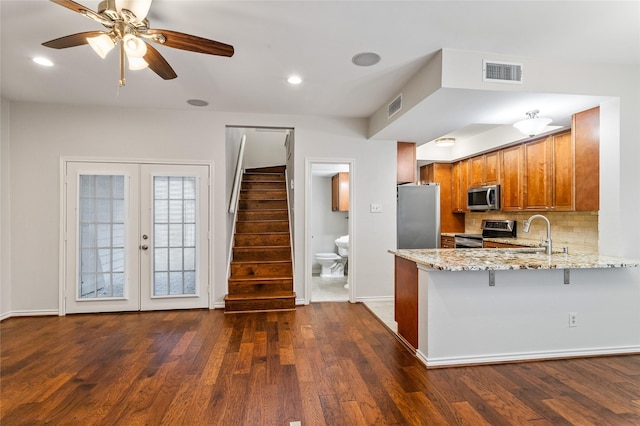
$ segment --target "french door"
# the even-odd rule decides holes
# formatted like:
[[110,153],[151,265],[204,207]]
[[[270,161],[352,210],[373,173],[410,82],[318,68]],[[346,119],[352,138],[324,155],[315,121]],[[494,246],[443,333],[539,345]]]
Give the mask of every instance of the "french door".
[[205,165],[176,165],[119,163],[66,162],[66,193],[64,313],[76,313],[195,308],[208,307],[210,214],[209,207],[209,167]]

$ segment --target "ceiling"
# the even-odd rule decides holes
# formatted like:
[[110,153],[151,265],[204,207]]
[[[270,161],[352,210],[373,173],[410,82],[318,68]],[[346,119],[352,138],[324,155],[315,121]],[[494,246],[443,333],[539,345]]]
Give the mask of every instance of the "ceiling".
[[[640,64],[640,1],[352,1],[220,1],[154,0],[148,17],[152,28],[175,30],[227,43],[235,46],[235,55],[230,58],[193,53],[155,45],[179,75],[175,80],[164,81],[149,70],[127,71],[127,86],[118,89],[118,57],[113,52],[103,61],[87,46],[58,50],[42,47],[43,42],[73,33],[103,29],[99,24],[46,0],[0,0],[1,74],[1,96],[7,100],[143,108],[199,109],[186,103],[187,99],[201,99],[210,103],[200,110],[280,114],[298,114],[366,118],[388,102],[439,49],[446,48],[582,62],[599,62],[619,64]],[[375,138],[418,141],[422,143],[455,129],[473,129],[480,108],[485,116],[509,103],[526,103],[523,98],[495,99],[480,95],[468,104],[475,106],[453,114],[443,113],[440,127],[427,127],[417,114],[407,114]],[[565,122],[578,105],[588,105],[598,100],[575,98],[553,112],[555,122]],[[351,63],[352,56],[363,51],[377,52],[383,59],[372,67],[359,67]],[[420,107],[435,111],[446,111],[445,105],[456,101],[458,93],[440,93],[439,98]],[[56,64],[48,69],[37,65],[30,60],[36,56],[46,56]],[[303,83],[294,87],[285,81],[292,72],[303,77]],[[78,0],[82,4],[96,10],[99,2]],[[523,118],[526,111],[516,110]]]

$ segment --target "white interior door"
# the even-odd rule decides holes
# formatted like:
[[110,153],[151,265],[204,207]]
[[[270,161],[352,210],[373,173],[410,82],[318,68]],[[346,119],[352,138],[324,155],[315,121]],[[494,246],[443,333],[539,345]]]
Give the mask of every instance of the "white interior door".
[[105,312],[208,307],[209,283],[209,167],[205,165],[187,166],[108,163],[68,162],[66,171],[65,270],[64,296],[66,313]]

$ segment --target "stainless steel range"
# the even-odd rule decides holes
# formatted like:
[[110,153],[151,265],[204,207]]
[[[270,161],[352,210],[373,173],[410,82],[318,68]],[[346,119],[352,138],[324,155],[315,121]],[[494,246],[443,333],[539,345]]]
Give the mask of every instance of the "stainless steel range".
[[513,220],[483,220],[481,226],[482,234],[457,234],[454,236],[455,248],[483,248],[483,238],[516,238],[516,228],[517,222]]

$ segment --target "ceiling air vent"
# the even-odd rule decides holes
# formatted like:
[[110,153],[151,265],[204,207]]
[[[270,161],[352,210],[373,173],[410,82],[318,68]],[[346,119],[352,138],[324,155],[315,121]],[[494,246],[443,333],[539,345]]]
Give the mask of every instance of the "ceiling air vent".
[[522,70],[522,64],[491,61],[484,60],[483,63],[483,81],[505,83],[510,83],[521,84],[523,75]]
[[402,94],[400,94],[392,101],[388,104],[388,118],[390,118],[400,111],[402,107]]

